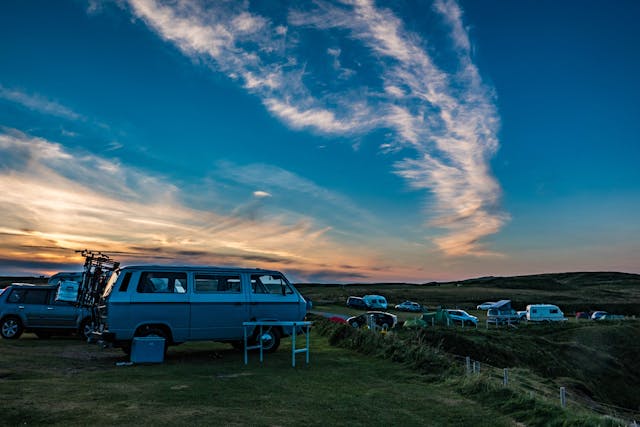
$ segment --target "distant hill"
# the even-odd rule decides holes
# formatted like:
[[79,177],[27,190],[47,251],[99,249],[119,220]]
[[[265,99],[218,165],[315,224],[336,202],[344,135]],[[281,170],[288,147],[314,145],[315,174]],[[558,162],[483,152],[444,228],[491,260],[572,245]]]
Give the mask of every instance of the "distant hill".
[[615,284],[640,285],[640,274],[617,272],[568,272],[564,273],[550,273],[516,276],[487,276],[456,281],[419,283],[395,282],[349,283],[344,284],[334,283],[296,283],[296,286],[356,287],[367,286],[434,286],[451,285],[474,286],[504,288],[522,288],[535,289],[539,288],[546,289],[550,287],[566,288]]
[[518,276],[503,277],[495,276],[476,278],[455,282],[447,282],[448,284],[453,283],[459,284],[465,286],[473,286],[499,288],[515,288],[538,289],[546,290],[557,289],[567,290],[572,288],[576,289],[594,286],[613,285],[640,285],[640,274],[625,273],[617,272],[568,272],[566,273],[552,273]]
[[48,277],[19,276],[0,276],[0,288],[4,288],[12,283],[26,283],[42,285],[43,284],[47,284]]

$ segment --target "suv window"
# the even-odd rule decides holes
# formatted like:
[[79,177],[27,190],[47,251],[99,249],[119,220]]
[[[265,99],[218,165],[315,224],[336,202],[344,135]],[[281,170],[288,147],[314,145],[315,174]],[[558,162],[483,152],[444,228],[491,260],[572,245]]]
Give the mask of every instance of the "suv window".
[[26,295],[26,290],[24,289],[14,289],[8,297],[8,302],[13,303],[23,303]]
[[26,293],[24,300],[24,304],[38,304],[42,305],[47,303],[48,290],[42,289],[29,289]]
[[241,283],[239,275],[209,274],[196,274],[195,279],[195,291],[198,293],[241,293]]
[[185,293],[187,288],[187,278],[186,273],[166,272],[142,272],[137,288],[138,293]]

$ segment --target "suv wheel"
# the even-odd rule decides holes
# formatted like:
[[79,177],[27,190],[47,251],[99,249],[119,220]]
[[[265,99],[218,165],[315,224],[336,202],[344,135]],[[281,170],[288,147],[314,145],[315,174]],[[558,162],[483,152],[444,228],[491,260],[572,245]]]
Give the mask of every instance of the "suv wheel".
[[86,340],[90,338],[92,333],[95,329],[94,322],[89,318],[82,320],[79,330],[79,332],[80,336]]
[[20,337],[23,332],[23,327],[22,323],[19,318],[13,317],[5,317],[0,324],[0,333],[4,339],[16,339]]

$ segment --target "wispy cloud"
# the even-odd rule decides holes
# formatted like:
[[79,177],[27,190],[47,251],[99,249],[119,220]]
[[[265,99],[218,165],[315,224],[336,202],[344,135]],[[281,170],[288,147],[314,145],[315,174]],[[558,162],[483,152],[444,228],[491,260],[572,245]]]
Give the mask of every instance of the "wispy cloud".
[[[313,217],[289,212],[262,212],[259,205],[271,195],[262,189],[248,194],[245,201],[228,210],[202,204],[198,209],[185,202],[177,185],[160,176],[150,174],[108,158],[72,151],[54,142],[11,130],[0,133],[0,203],[3,207],[3,219],[0,225],[0,267],[26,259],[58,266],[78,262],[72,250],[88,248],[119,254],[118,258],[124,261],[148,262],[164,260],[194,264],[260,265],[283,269],[294,265],[297,271],[317,272],[327,265],[340,264],[352,248],[329,237],[325,226],[318,225]],[[349,255],[366,275],[375,263],[370,252]]]
[[[407,30],[402,21],[391,9],[378,7],[370,0],[328,2],[319,0],[304,6],[295,2],[284,18],[262,16],[246,2],[199,3],[195,2],[165,2],[157,0],[129,0],[133,13],[166,40],[174,44],[187,55],[207,61],[261,99],[271,113],[295,129],[309,129],[329,135],[362,135],[377,129],[393,130],[393,140],[380,147],[389,154],[408,147],[414,154],[396,163],[395,170],[413,188],[429,192],[425,212],[430,226],[442,230],[433,242],[448,255],[491,254],[482,243],[482,238],[498,231],[509,218],[500,209],[500,187],[490,172],[489,160],[498,147],[497,132],[499,120],[490,88],[484,85],[471,56],[471,44],[462,20],[462,12],[454,0],[436,0],[433,9],[446,28],[451,43],[441,48],[439,57],[447,57],[447,67],[438,63],[427,47],[428,40]],[[305,45],[305,34],[320,30],[331,34],[332,43],[325,51],[332,59],[328,70],[312,68],[311,52],[317,52]],[[340,59],[347,56],[367,65],[360,68],[346,68]],[[334,41],[341,39],[344,43],[337,49]]]
[[0,84],[0,99],[16,103],[27,109],[41,113],[71,120],[80,120],[84,118],[81,115],[62,105],[56,102],[36,94],[29,94],[19,90],[6,88]]
[[316,218],[317,222],[324,223],[326,227],[335,227],[340,228],[344,234],[349,228],[354,233],[367,233],[372,236],[376,234],[376,229],[382,227],[378,218],[367,210],[360,207],[349,198],[341,194],[323,187],[312,181],[287,170],[272,165],[262,164],[253,164],[241,165],[226,161],[217,163],[216,174],[217,179],[221,181],[230,182],[250,188],[261,187],[269,197],[276,199],[281,211],[290,211],[302,215]]

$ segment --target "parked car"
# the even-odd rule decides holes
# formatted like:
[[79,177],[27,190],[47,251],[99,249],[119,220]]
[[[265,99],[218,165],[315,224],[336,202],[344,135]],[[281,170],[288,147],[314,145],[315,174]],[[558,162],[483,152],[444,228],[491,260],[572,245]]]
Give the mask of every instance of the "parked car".
[[452,321],[459,323],[463,325],[472,325],[476,326],[478,322],[478,318],[475,316],[469,315],[466,311],[462,310],[452,309],[447,309],[447,312]]
[[620,315],[607,313],[600,317],[598,320],[624,320],[625,318],[625,316],[624,315]]
[[347,307],[366,310],[368,308],[363,298],[359,297],[351,296],[349,296],[346,302]]
[[487,310],[497,302],[486,302],[481,304],[480,304],[476,307],[478,311],[479,310]]
[[[165,347],[189,341],[212,341],[225,342],[237,346],[244,341],[244,321],[299,321],[305,318],[308,308],[307,301],[288,281],[282,273],[271,270],[223,267],[157,266],[128,266],[115,271],[111,276],[103,293],[104,304],[100,306],[100,322],[104,330],[93,334],[97,340],[121,348],[128,354],[131,350],[132,340],[137,337],[154,336],[165,338]],[[292,334],[292,329],[282,326],[274,326],[264,330],[261,339],[264,352],[274,352],[279,346],[281,336]],[[257,339],[253,330],[253,340]]]
[[384,296],[376,295],[364,295],[363,299],[369,309],[379,309],[386,310],[388,305],[386,298]]
[[605,312],[607,311],[596,311],[591,314],[591,320],[598,320],[609,313]]
[[384,329],[391,329],[397,325],[397,317],[393,314],[385,312],[375,311],[370,311],[347,319],[347,323],[356,328],[365,326],[369,324],[369,319],[373,318],[374,323],[378,326]]
[[419,303],[410,301],[405,301],[401,303],[394,306],[396,310],[414,312],[420,312],[424,309],[423,308]]
[[17,339],[25,332],[33,332],[40,338],[47,338],[55,334],[62,334],[77,333],[86,339],[90,336],[94,328],[89,310],[77,307],[73,303],[55,300],[59,286],[38,286],[27,284],[11,284],[0,295],[0,335],[6,339]]
[[495,303],[488,309],[487,314],[487,319],[488,323],[493,323],[497,325],[503,324],[507,324],[518,323],[521,319],[521,315],[512,308],[510,300],[502,300]]
[[590,313],[586,312],[576,312],[575,317],[577,319],[590,319]]
[[546,322],[567,321],[568,319],[564,317],[564,313],[560,310],[558,306],[550,304],[532,304],[527,306],[527,321],[534,322]]

